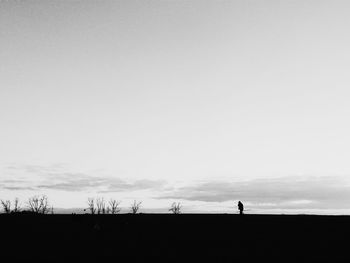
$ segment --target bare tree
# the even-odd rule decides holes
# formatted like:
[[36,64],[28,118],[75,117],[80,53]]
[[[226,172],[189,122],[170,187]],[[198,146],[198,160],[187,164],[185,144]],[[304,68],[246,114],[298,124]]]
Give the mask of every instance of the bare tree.
[[172,202],[171,208],[168,210],[170,211],[174,214],[179,214],[181,213],[181,209],[182,207],[180,203],[178,202],[179,203],[174,202],[173,204]]
[[106,204],[104,198],[97,198],[96,201],[97,210],[97,214],[106,214]]
[[11,213],[11,201],[9,200],[2,200],[0,201],[2,206],[5,213],[7,214]]
[[109,204],[110,213],[112,214],[116,214],[120,212],[121,210],[119,206],[120,205],[120,201],[114,200],[116,199],[110,199]]
[[3,208],[4,212],[8,214],[11,213],[16,213],[20,212],[20,208],[21,210],[19,203],[19,199],[17,198],[16,197],[13,203],[13,208],[11,208],[12,206],[12,204],[10,200],[0,200],[1,205]]
[[136,200],[134,200],[134,202],[131,206],[131,210],[132,214],[137,214],[137,213],[139,210],[141,206],[141,203],[143,202],[136,202]]
[[42,214],[46,214],[50,212],[50,210],[53,210],[53,207],[49,205],[48,200],[49,199],[45,196],[42,196],[40,200],[41,204],[42,204],[41,209]]
[[93,198],[88,198],[88,208],[87,208],[90,212],[91,214],[95,214],[96,210],[95,205],[95,199]]
[[38,196],[34,196],[28,199],[28,207],[31,212],[39,213],[39,212],[41,209],[41,205],[39,199],[39,197]]
[[12,211],[13,213],[17,213],[20,212],[21,208],[19,203],[19,199],[17,198],[15,198],[14,203],[14,207]]
[[45,214],[49,213],[50,209],[50,208],[47,196],[44,195],[40,197],[38,196],[34,196],[28,199],[28,207],[30,211],[36,213],[41,214]]

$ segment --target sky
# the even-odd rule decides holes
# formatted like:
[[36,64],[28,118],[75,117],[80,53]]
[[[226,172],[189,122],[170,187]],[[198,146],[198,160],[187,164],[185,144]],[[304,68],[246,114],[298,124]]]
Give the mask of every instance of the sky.
[[56,208],[86,207],[88,197],[117,198],[126,208],[134,199],[141,200],[144,211],[166,211],[175,200],[182,203],[184,212],[218,212],[237,213],[236,200],[242,200],[249,213],[303,213],[350,214],[350,88],[350,30],[350,3],[346,1],[263,0],[259,1],[154,0],[140,1],[39,1],[0,1],[0,199],[20,198],[24,203],[29,196],[45,194]]

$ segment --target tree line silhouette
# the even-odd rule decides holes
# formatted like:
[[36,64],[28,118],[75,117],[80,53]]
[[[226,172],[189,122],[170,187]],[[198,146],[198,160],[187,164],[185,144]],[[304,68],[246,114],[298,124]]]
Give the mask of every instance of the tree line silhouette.
[[[1,206],[4,214],[23,213],[46,214],[54,214],[54,208],[50,204],[46,195],[40,196],[35,196],[28,198],[27,202],[25,207],[21,207],[20,203],[19,198],[15,198],[13,202],[10,200],[0,200]],[[104,198],[94,198],[90,197],[87,201],[87,208],[84,209],[84,212],[88,212],[90,214],[116,214],[120,213],[122,209],[120,208],[121,201],[111,198],[107,203]],[[130,207],[130,214],[136,214],[140,212],[142,202],[134,200]],[[180,214],[182,206],[178,201],[178,203],[174,202],[168,211],[172,212],[174,214]]]
[[26,213],[45,214],[49,214],[49,213],[53,214],[54,212],[53,205],[52,207],[49,203],[47,195],[35,196],[28,198],[25,209],[21,207],[20,202],[18,198],[15,198],[14,203],[9,200],[0,200],[1,205],[3,209],[4,213],[8,214],[13,213]]

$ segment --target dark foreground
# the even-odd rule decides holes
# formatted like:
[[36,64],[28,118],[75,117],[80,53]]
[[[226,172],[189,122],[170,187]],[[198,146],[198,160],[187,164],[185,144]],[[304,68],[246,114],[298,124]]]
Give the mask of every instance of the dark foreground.
[[350,216],[326,216],[244,215],[194,215],[190,214],[174,215],[159,214],[117,215],[42,215],[18,215],[0,215],[1,237],[1,258],[8,258],[7,262],[26,262],[30,260],[37,262],[182,262],[335,262],[350,262]]

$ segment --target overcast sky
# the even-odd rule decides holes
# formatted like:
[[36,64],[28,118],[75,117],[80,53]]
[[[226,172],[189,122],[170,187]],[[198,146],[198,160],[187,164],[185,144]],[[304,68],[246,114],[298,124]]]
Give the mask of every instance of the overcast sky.
[[350,15],[350,3],[346,1],[301,1],[174,1],[0,1],[0,198],[26,197],[36,194],[47,194],[55,207],[84,207],[88,196],[114,197],[123,201],[126,206],[134,199],[143,200],[144,207],[160,208],[169,206],[173,200],[182,202],[186,211],[235,211],[236,201],[241,199],[252,212],[289,212],[350,213],[350,207]]

